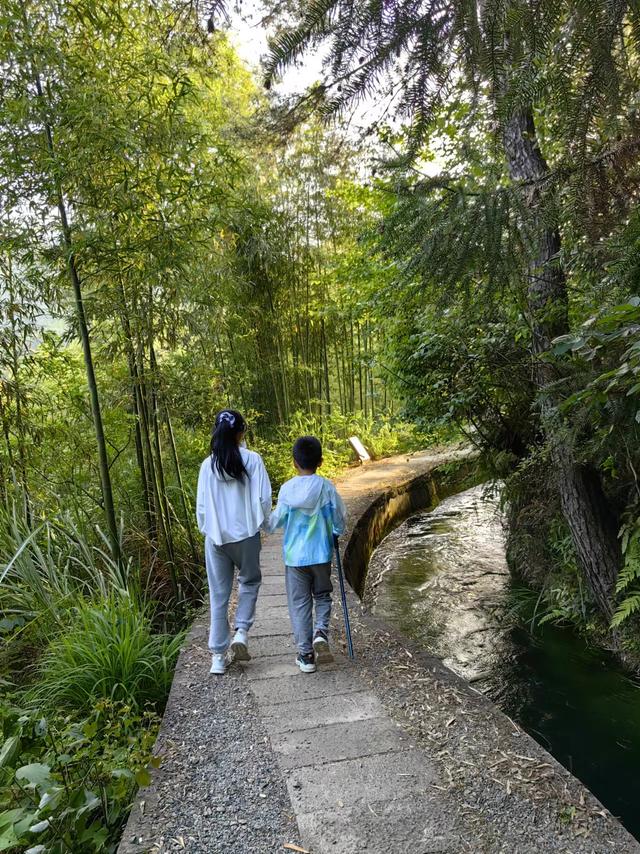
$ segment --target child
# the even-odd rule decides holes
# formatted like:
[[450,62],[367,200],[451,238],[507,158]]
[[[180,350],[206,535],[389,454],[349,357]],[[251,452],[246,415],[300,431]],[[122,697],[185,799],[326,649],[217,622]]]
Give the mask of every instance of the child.
[[[261,546],[259,529],[264,526],[271,510],[271,485],[263,462],[259,454],[246,449],[244,442],[246,424],[241,414],[234,410],[222,410],[216,417],[208,456],[201,465],[197,490],[197,518],[199,530],[205,535],[205,554],[211,613],[209,644],[212,654],[211,673],[221,675],[227,670],[229,645],[236,660],[249,660],[248,632],[253,624],[258,593],[261,584],[260,553]],[[230,643],[228,609],[235,568],[238,567],[238,600],[235,618],[235,633]]]
[[[316,672],[316,661],[331,660],[328,638],[332,599],[331,566],[334,534],[339,535],[344,531],[345,517],[344,505],[333,484],[315,473],[322,462],[322,445],[314,436],[302,436],[293,445],[293,461],[298,474],[286,482],[280,489],[277,505],[269,520],[269,530],[285,527],[284,546],[285,575],[289,613],[296,642],[299,652],[296,662],[303,673]],[[315,630],[313,620],[313,602],[315,602]]]

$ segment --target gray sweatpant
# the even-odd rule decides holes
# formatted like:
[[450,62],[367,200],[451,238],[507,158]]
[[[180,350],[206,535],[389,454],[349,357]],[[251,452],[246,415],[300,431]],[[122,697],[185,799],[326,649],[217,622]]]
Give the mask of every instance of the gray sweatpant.
[[[285,574],[289,613],[295,640],[299,651],[305,655],[314,649],[312,643],[314,631],[320,629],[328,633],[332,603],[331,562],[301,567],[286,566]],[[315,628],[313,621],[313,605],[315,601]]]
[[259,561],[261,543],[259,531],[252,537],[239,541],[218,546],[209,538],[205,538],[205,555],[210,601],[211,620],[210,624],[209,647],[214,653],[222,654],[226,652],[230,642],[230,636],[228,618],[228,609],[234,574],[234,567],[238,567],[239,588],[238,593],[238,602],[235,617],[235,627],[249,630],[254,620],[257,598],[261,582],[261,573]]

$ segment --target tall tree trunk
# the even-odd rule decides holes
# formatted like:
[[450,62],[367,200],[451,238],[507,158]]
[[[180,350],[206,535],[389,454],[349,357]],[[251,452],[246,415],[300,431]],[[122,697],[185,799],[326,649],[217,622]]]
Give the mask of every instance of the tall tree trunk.
[[149,397],[148,410],[151,418],[153,431],[153,445],[155,452],[155,464],[160,516],[164,538],[167,550],[167,560],[171,584],[176,601],[180,601],[180,591],[178,581],[170,509],[167,493],[160,433],[157,386],[158,372],[153,341],[151,307],[149,313],[149,333],[150,381],[148,385]]
[[[231,360],[235,365],[237,359],[232,337],[228,325],[225,328],[231,356]],[[238,380],[238,384],[240,392],[240,396],[244,410],[247,411],[249,407],[248,407],[245,395],[244,384]]]
[[[0,393],[0,419],[2,423],[2,428],[5,441],[9,471],[3,474],[4,498],[5,504],[8,503],[9,478],[15,480],[15,468],[11,443],[11,439],[9,423],[9,419],[6,412],[4,403]],[[2,386],[0,384],[0,391]]]
[[215,335],[222,376],[223,391],[227,402],[227,406],[231,408],[231,401],[229,393],[229,385],[228,387],[229,375],[225,363],[224,354],[218,330],[216,328]]
[[143,500],[148,534],[151,541],[155,539],[154,513],[152,505],[152,492],[145,457],[142,436],[142,415],[139,404],[140,390],[140,372],[138,368],[133,340],[133,333],[129,317],[129,309],[122,277],[119,272],[118,280],[121,303],[121,321],[124,334],[124,340],[131,385],[132,409],[135,421],[135,440],[136,454],[143,493]]
[[7,285],[9,296],[9,314],[11,330],[11,368],[15,405],[16,425],[20,474],[22,485],[26,524],[31,525],[31,505],[27,470],[25,440],[25,431],[22,406],[22,385],[20,377],[20,358],[18,350],[18,333],[15,314],[16,296],[13,285],[13,269],[11,257],[7,258]]
[[372,337],[369,320],[367,320],[365,325],[366,333],[366,342],[367,360],[370,395],[370,412],[372,420],[375,419],[375,390],[374,385],[373,362]]
[[141,436],[145,462],[147,482],[150,486],[149,501],[151,510],[152,524],[150,531],[150,539],[157,549],[158,529],[163,530],[162,511],[150,435],[150,420],[147,402],[147,395],[145,389],[146,382],[144,374],[144,365],[142,349],[138,341],[136,361],[137,366],[137,382],[136,387],[138,412],[140,417]]
[[[66,203],[59,183],[56,181],[58,198],[57,205],[64,244],[67,251],[67,270],[73,291],[77,321],[82,347],[98,454],[98,464],[104,513],[107,525],[107,533],[113,557],[117,562],[121,560],[120,543],[118,533],[107,449],[100,401],[93,359],[90,336],[84,303],[81,280],[78,273],[75,254],[72,247],[71,233],[67,213]],[[51,156],[54,157],[53,140],[50,127],[46,125],[46,137]],[[38,95],[42,97],[42,90],[38,81]]]
[[621,560],[621,554],[614,521],[611,517],[598,473],[578,463],[559,416],[550,383],[555,379],[552,364],[540,358],[549,348],[554,337],[568,332],[568,304],[565,274],[559,259],[561,240],[558,225],[549,222],[548,211],[541,212],[539,182],[550,171],[538,144],[533,114],[531,109],[518,112],[507,122],[504,133],[504,146],[510,174],[513,180],[523,184],[523,193],[532,216],[532,230],[537,239],[536,251],[528,270],[527,303],[532,333],[535,379],[541,393],[543,425],[547,435],[556,472],[562,510],[571,533],[572,541],[581,567],[598,607],[608,620],[612,614],[612,596]]
[[131,385],[132,409],[135,421],[135,441],[136,455],[141,481],[143,493],[143,501],[148,534],[151,540],[155,537],[155,531],[150,487],[143,446],[141,425],[142,417],[139,407],[139,390],[140,379],[135,360],[135,353],[128,353],[128,362]]
[[182,472],[179,460],[171,418],[165,401],[163,408],[168,437],[175,471],[179,489],[187,534],[189,541],[192,558],[195,567],[200,565],[200,556],[194,539],[192,521],[194,514],[188,507]]
[[334,353],[336,369],[336,373],[339,405],[341,414],[344,414],[346,410],[343,392],[343,377],[341,368],[337,336],[334,339]]
[[357,333],[358,357],[358,377],[359,391],[360,409],[364,414],[366,419],[367,412],[366,389],[363,397],[362,357],[360,324],[359,321],[356,325]]
[[321,321],[321,343],[324,371],[327,415],[331,416],[331,405],[330,382],[326,335],[325,323],[324,318]]
[[[47,119],[47,104],[39,71],[34,68],[32,73],[38,99],[42,105],[43,125],[47,149],[51,158],[56,199],[61,234],[66,251],[67,271],[73,292],[78,326],[81,342],[89,391],[91,408],[98,453],[98,464],[103,506],[107,527],[107,533],[113,558],[120,563],[122,559],[113,496],[108,457],[100,402],[93,360],[90,337],[83,296],[82,283],[77,269],[76,258],[73,247],[66,203],[59,174],[56,165],[56,154],[52,128]],[[30,28],[24,3],[21,8],[25,32],[30,43]]]

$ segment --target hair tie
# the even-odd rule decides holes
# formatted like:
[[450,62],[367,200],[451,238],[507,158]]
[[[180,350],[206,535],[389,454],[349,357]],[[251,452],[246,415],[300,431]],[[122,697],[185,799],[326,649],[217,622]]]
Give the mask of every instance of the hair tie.
[[236,422],[235,416],[231,413],[227,411],[222,411],[218,416],[218,425],[223,421],[227,422],[234,429]]

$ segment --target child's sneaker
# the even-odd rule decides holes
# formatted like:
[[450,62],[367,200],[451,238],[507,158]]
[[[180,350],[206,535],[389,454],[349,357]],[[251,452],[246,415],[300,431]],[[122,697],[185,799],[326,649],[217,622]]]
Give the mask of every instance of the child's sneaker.
[[321,629],[317,629],[313,639],[313,645],[315,656],[316,663],[327,663],[333,661],[333,656],[330,650],[327,633]]
[[251,657],[248,650],[248,642],[247,631],[243,629],[237,629],[234,636],[230,647],[235,661],[249,661]]
[[218,654],[214,653],[212,656],[212,661],[210,671],[211,674],[219,675],[223,675],[226,671],[227,667],[227,657],[226,653],[222,654]]
[[307,673],[312,673],[316,671],[315,657],[313,652],[304,654],[300,652],[295,660],[302,672]]

